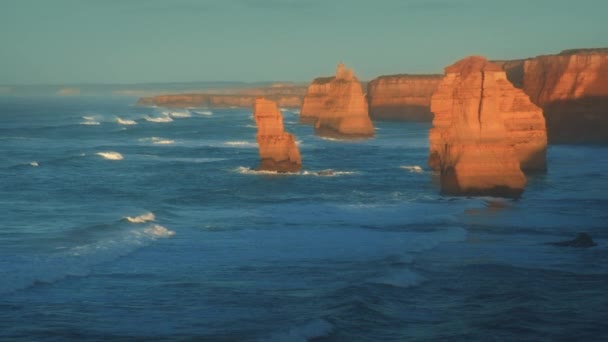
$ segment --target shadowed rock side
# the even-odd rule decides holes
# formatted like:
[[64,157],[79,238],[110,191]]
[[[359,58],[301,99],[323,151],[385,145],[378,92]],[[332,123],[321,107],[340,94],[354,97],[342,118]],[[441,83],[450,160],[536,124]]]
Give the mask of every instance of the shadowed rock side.
[[283,118],[275,102],[261,98],[255,98],[254,109],[253,115],[258,129],[257,136],[257,140],[259,147],[259,152],[261,161],[258,169],[266,171],[289,172],[298,172],[301,168],[302,163],[300,154],[293,135],[284,131]]
[[432,95],[443,76],[441,75],[411,75],[404,74],[400,75],[393,75],[381,76],[369,82],[367,88],[367,94],[369,105],[369,115],[372,120],[418,121],[432,121],[433,115],[430,109],[430,101]]
[[314,122],[316,134],[323,136],[334,136],[344,138],[370,137],[374,135],[374,128],[368,114],[368,108],[366,98],[361,85],[350,69],[346,69],[343,64],[339,64],[335,77],[317,78],[311,84],[305,97],[300,114],[300,121],[306,123]]
[[515,149],[509,141],[509,133],[506,128],[503,116],[500,111],[502,98],[501,83],[506,82],[506,75],[499,66],[488,62],[485,58],[475,56],[466,58],[446,68],[446,73],[432,97],[431,108],[434,114],[433,127],[430,131],[430,151],[429,164],[440,171],[442,193],[454,195],[488,195],[508,197],[517,197],[523,192],[526,180],[521,168]]
[[608,143],[608,49],[596,49],[567,50],[557,55],[540,56],[526,60],[506,62],[505,67],[509,79],[516,85],[520,86],[535,104],[543,108],[550,143]]

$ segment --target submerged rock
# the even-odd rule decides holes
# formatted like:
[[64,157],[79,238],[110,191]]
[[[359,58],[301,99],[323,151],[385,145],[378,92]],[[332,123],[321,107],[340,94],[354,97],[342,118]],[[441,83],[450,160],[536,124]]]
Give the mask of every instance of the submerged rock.
[[265,171],[290,172],[298,172],[302,167],[301,157],[293,135],[284,131],[283,118],[275,102],[261,98],[256,98],[254,105],[254,110],[253,114],[258,128],[257,139],[261,161],[258,170]]
[[549,243],[551,245],[564,247],[587,248],[592,247],[597,245],[592,239],[590,235],[586,233],[579,233],[575,239],[565,241]]

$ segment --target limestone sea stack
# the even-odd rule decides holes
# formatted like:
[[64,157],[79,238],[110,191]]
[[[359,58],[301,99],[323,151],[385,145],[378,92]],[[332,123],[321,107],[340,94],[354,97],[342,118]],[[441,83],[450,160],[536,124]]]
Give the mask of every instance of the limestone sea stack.
[[506,82],[506,76],[500,66],[490,63],[484,57],[472,56],[459,61],[445,69],[445,75],[431,99],[431,109],[434,114],[433,125],[429,135],[430,143],[430,152],[429,163],[440,171],[442,192],[451,195],[486,195],[510,197],[517,197],[523,192],[526,182],[515,149],[509,140],[509,134],[500,110],[503,95],[501,83]]
[[353,138],[370,137],[374,135],[374,127],[369,117],[367,101],[361,85],[352,70],[345,68],[344,64],[339,64],[335,77],[319,78],[315,79],[309,87],[301,108],[300,117],[300,122],[314,122],[316,133],[323,136],[334,136],[346,138]]
[[258,170],[283,172],[298,172],[302,167],[301,157],[293,135],[284,131],[283,118],[275,102],[259,97],[255,99],[253,115],[258,129],[257,136],[257,140],[259,147],[259,152],[261,161]]
[[550,143],[608,143],[608,48],[567,50],[555,55],[546,55],[524,60],[504,62],[503,66],[507,72],[509,80],[522,89],[531,98],[532,102],[543,108],[544,114],[547,124],[548,138]]
[[443,76],[441,75],[418,75],[400,74],[398,75],[388,75],[378,77],[368,83],[367,88],[367,94],[369,105],[369,115],[372,120],[418,121],[424,121],[429,122],[433,120],[433,115],[430,110],[430,101],[433,93],[437,87]]
[[[533,104],[527,95],[508,81],[505,71],[497,64],[486,62],[487,67],[483,72],[484,80],[492,81],[491,85],[498,99],[491,99],[498,102],[497,111],[502,117],[506,132],[507,142],[513,147],[520,164],[520,168],[525,172],[531,172],[546,171],[547,135],[545,121],[541,108]],[[439,164],[430,162],[432,169],[439,170]],[[483,94],[487,96],[488,92]]]

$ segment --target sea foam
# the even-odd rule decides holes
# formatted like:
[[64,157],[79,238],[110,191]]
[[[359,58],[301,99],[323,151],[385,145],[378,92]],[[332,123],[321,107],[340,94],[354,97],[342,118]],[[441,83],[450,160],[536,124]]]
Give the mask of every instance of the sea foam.
[[129,216],[125,217],[126,220],[132,223],[143,223],[153,221],[156,219],[155,214],[151,212],[150,212],[137,216],[132,216],[134,217]]
[[410,172],[415,173],[421,173],[424,171],[423,168],[417,165],[411,165],[413,166],[407,165],[405,166],[400,166],[400,168],[407,170]]
[[163,115],[174,118],[186,118],[191,117],[191,113],[188,111],[173,111],[169,112],[163,112]]
[[158,117],[150,117],[146,116],[144,119],[149,122],[160,123],[165,123],[172,122],[173,120],[172,118],[168,116]]
[[166,139],[158,137],[152,137],[150,138],[146,138],[140,139],[140,141],[145,142],[150,142],[154,144],[161,145],[175,144],[175,141],[170,139]]
[[119,152],[108,151],[106,152],[101,152],[95,153],[98,155],[106,159],[111,160],[120,160],[124,159],[122,154],[118,153]]
[[127,119],[117,118],[117,123],[123,125],[136,125],[137,123],[136,121]]
[[194,111],[195,113],[200,115],[209,116],[213,115],[213,112],[209,110],[205,110],[201,111]]

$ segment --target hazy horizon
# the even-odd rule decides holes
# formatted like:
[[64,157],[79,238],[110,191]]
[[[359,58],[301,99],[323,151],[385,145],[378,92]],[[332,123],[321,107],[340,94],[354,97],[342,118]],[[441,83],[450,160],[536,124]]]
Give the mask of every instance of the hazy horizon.
[[140,1],[94,0],[76,1],[4,0],[4,7],[0,15],[0,37],[7,47],[1,50],[0,86],[111,84],[116,85],[159,83],[309,81],[315,77],[332,74],[337,63],[341,61],[353,68],[359,79],[368,80],[380,75],[400,73],[427,74],[442,73],[444,67],[465,56],[479,54],[492,59],[515,59],[555,53],[566,49],[608,46],[603,15],[608,11],[608,3],[599,0],[557,1],[540,0],[532,3],[521,0],[513,0],[508,4],[474,0],[384,0],[373,2],[358,0],[349,1],[293,0],[156,0]]

